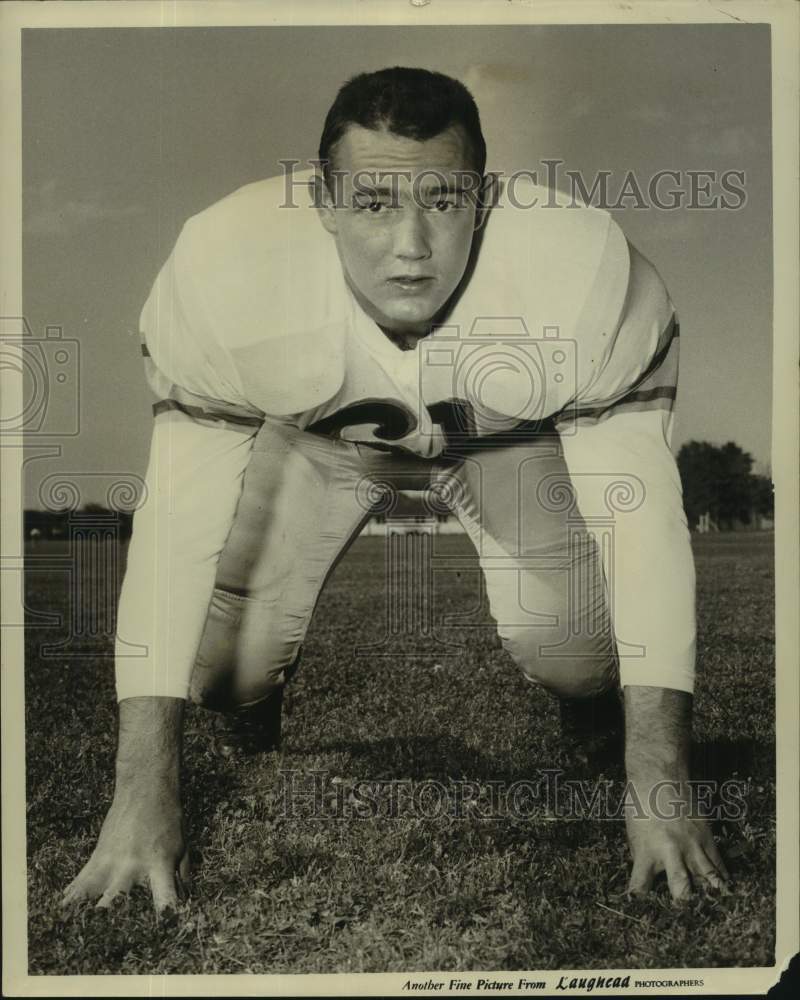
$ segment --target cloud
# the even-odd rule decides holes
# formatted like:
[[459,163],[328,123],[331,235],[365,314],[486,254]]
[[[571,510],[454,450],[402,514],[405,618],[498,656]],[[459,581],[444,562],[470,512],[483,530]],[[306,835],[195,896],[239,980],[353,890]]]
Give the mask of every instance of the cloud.
[[489,83],[500,84],[512,84],[529,82],[531,78],[530,68],[522,65],[509,63],[479,63],[471,65],[466,74],[465,81],[468,86],[474,85],[478,86]]
[[463,78],[464,83],[473,95],[480,109],[491,103],[507,99],[510,91],[521,84],[530,83],[531,73],[529,69],[520,65],[501,63],[478,63],[470,66]]
[[24,228],[26,233],[36,235],[59,236],[70,235],[91,225],[122,221],[142,214],[145,207],[138,205],[116,205],[99,194],[81,198],[66,199],[59,196],[56,180],[47,181],[36,190],[27,192],[29,204],[25,213]]

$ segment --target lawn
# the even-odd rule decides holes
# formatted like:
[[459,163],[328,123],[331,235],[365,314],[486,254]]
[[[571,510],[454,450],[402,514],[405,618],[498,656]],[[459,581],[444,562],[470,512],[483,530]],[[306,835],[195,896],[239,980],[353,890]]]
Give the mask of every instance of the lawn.
[[[282,753],[237,762],[215,753],[210,714],[191,708],[187,718],[185,804],[196,869],[191,897],[176,915],[157,925],[144,889],[106,913],[86,907],[65,917],[58,907],[60,892],[89,856],[112,793],[115,717],[110,639],[104,633],[42,656],[42,643],[58,644],[67,627],[29,625],[26,684],[30,972],[34,974],[367,972],[382,971],[696,967],[773,964],[775,868],[773,535],[745,533],[695,537],[699,620],[699,670],[695,722],[695,775],[740,782],[744,813],[715,826],[737,890],[729,897],[701,896],[675,909],[663,885],[644,902],[625,898],[628,858],[623,822],[554,814],[532,795],[515,812],[490,808],[501,782],[538,781],[543,770],[560,771],[559,780],[610,781],[611,796],[622,788],[623,768],[613,763],[600,776],[560,746],[557,711],[550,696],[524,683],[492,634],[475,563],[462,536],[437,537],[431,603],[407,610],[419,615],[411,629],[380,641],[399,613],[387,617],[385,541],[374,537],[359,539],[328,582],[307,640],[301,670],[288,689]],[[60,608],[69,622],[64,574],[30,563],[28,609],[42,612]],[[389,575],[402,610],[402,576]],[[442,627],[444,616],[466,612],[468,618]],[[51,550],[42,542],[32,556],[47,560]]]

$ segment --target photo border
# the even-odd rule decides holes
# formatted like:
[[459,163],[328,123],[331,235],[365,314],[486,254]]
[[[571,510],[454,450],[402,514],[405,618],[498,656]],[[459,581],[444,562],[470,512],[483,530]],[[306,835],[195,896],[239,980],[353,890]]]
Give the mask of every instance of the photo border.
[[[774,289],[772,474],[775,486],[775,546],[777,831],[776,966],[724,969],[679,969],[677,978],[703,978],[705,985],[692,994],[760,995],[777,982],[800,941],[797,902],[799,893],[798,708],[800,701],[798,608],[800,604],[800,473],[797,444],[800,411],[797,380],[800,319],[800,262],[798,258],[798,151],[800,112],[800,72],[798,65],[799,6],[790,0],[718,3],[644,0],[633,5],[577,0],[562,4],[524,0],[328,0],[238,2],[183,0],[167,3],[132,0],[124,4],[103,1],[86,3],[5,3],[0,10],[0,80],[5,151],[0,164],[0,217],[3,221],[0,299],[4,316],[22,316],[21,229],[21,31],[26,28],[327,25],[636,24],[766,23],[772,26],[773,200]],[[2,639],[2,726],[3,994],[12,996],[219,995],[396,995],[405,980],[423,982],[431,973],[192,975],[29,976],[27,970],[26,837],[23,628],[6,628]],[[18,573],[22,566],[22,441],[5,437],[0,448],[3,570],[2,604],[4,621],[20,621],[23,612]],[[20,413],[22,397],[21,381],[4,374],[2,412]],[[673,969],[647,969],[649,979],[676,977]],[[559,975],[547,971],[536,973],[554,989]],[[483,971],[496,978],[516,981],[518,973]],[[654,990],[640,995],[685,995],[681,990]],[[566,976],[583,974],[578,970],[558,970]],[[558,995],[584,995],[579,989]]]

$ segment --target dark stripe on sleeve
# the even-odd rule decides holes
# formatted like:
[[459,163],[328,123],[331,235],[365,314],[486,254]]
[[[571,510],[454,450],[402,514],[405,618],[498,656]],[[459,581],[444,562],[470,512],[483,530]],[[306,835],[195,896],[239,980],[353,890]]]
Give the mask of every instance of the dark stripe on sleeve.
[[645,403],[660,399],[675,401],[677,396],[677,389],[673,386],[632,392],[616,402],[604,407],[589,408],[581,408],[571,411],[567,410],[560,414],[558,420],[587,418],[592,419],[601,417],[623,405]]
[[153,406],[154,417],[171,410],[176,410],[195,419],[225,423],[259,429],[263,423],[263,419],[255,416],[251,417],[237,414],[216,412],[179,402],[169,398],[158,401]]

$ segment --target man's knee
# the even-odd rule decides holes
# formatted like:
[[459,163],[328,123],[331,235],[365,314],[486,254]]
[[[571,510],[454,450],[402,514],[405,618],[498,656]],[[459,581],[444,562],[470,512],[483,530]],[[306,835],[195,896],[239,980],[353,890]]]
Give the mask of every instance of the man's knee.
[[580,698],[597,696],[617,684],[618,667],[611,636],[599,636],[589,640],[574,637],[566,642],[561,635],[548,637],[548,630],[529,626],[504,629],[502,637],[503,646],[529,681],[543,687],[562,698]]
[[215,588],[192,675],[189,697],[195,703],[216,711],[229,711],[261,701],[290,678],[296,670],[302,638],[288,621],[279,626],[270,610],[251,598]]

